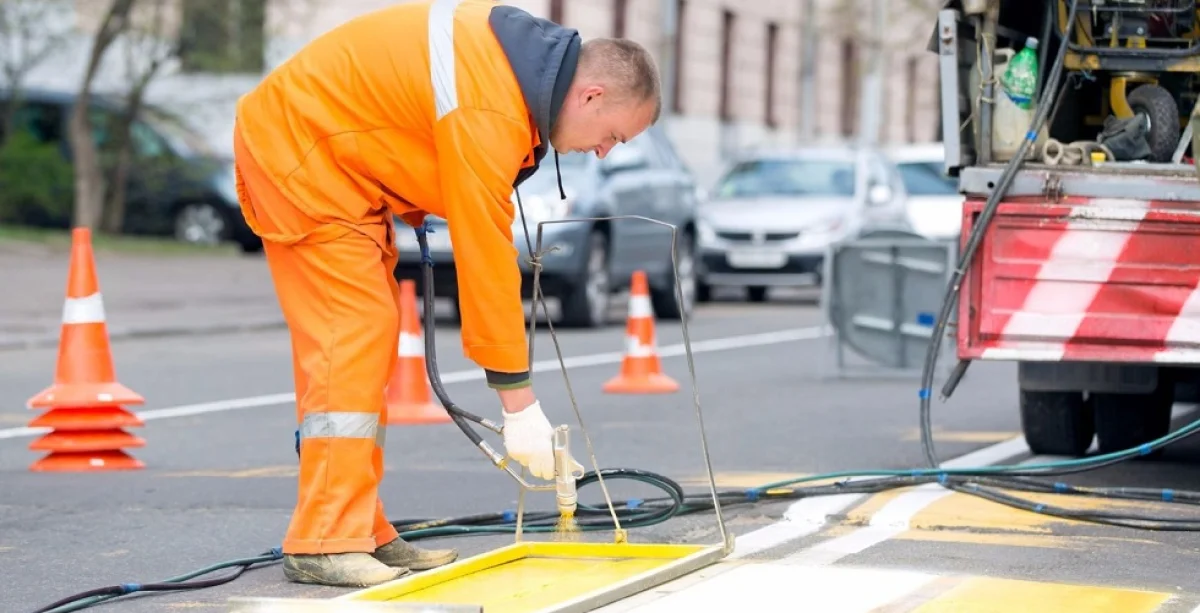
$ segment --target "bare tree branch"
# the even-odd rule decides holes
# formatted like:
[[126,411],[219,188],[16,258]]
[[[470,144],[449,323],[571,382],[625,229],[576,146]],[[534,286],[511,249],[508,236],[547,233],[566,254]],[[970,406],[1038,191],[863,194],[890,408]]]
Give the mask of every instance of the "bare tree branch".
[[61,48],[70,31],[70,25],[65,16],[70,8],[64,0],[0,0],[0,89],[6,89],[9,93],[7,101],[0,109],[0,133],[11,134],[16,111],[20,103],[20,94],[26,76]]

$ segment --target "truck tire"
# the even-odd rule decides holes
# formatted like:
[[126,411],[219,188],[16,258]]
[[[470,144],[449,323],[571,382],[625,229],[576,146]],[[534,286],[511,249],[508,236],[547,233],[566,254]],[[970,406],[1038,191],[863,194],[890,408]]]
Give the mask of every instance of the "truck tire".
[[1150,128],[1147,138],[1151,152],[1150,161],[1162,163],[1171,161],[1175,149],[1181,136],[1179,110],[1176,102],[1170,91],[1158,85],[1146,84],[1134,88],[1127,97],[1127,102],[1135,113],[1142,112],[1149,118]]
[[[1170,430],[1172,409],[1174,402],[1174,382],[1162,378],[1155,391],[1148,393],[1123,394],[1119,393],[1089,393],[1089,401],[1094,411],[1098,446],[1100,453],[1111,453],[1137,447],[1166,435]],[[1159,452],[1148,455],[1157,456]]]
[[1019,395],[1021,423],[1025,440],[1034,454],[1047,455],[1079,456],[1085,453],[1090,446],[1095,432],[1094,413],[1086,403],[1081,392],[1039,391],[1021,390]]

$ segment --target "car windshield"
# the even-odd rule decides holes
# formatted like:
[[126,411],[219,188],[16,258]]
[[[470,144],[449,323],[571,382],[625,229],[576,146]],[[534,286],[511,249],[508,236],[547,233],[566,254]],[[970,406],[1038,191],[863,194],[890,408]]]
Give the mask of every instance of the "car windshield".
[[172,149],[183,156],[198,155],[213,155],[214,151],[212,145],[200,135],[192,130],[178,119],[162,111],[143,108],[141,112],[141,119],[168,141]]
[[800,160],[757,160],[739,163],[723,177],[714,192],[715,198],[737,198],[775,196],[825,196],[852,197],[854,193],[855,171],[853,162],[847,161]]
[[[550,151],[543,159],[537,171],[523,182],[518,189],[524,195],[553,193],[557,194],[558,184],[558,174],[555,167],[554,152]],[[590,153],[581,153],[574,152],[559,155],[558,163],[562,173],[564,186],[569,186],[586,167],[589,162],[588,157],[595,157]]]
[[958,191],[955,179],[944,172],[941,162],[911,162],[898,164],[897,166],[908,194],[915,196],[926,196],[957,195]]

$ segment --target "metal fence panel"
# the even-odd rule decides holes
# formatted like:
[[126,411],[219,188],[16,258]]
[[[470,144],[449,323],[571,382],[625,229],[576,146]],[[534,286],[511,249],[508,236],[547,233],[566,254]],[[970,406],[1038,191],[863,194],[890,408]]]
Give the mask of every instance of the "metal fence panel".
[[[831,341],[837,354],[836,364],[839,375],[848,372],[846,348],[870,364],[869,370],[922,371],[945,291],[957,259],[957,243],[930,240],[911,233],[890,231],[866,235],[831,246],[826,257],[825,287],[822,298],[826,321],[832,330]],[[956,313],[951,317],[938,366],[943,367],[954,358],[952,340]]]

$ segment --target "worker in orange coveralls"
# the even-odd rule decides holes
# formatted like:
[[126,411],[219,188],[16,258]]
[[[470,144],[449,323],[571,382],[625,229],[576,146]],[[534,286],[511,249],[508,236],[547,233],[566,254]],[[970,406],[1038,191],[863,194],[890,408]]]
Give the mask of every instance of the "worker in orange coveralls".
[[503,408],[505,452],[541,479],[553,478],[552,429],[531,386],[513,223],[512,191],[537,168],[547,152],[593,152],[601,158],[657,121],[661,108],[658,72],[645,48],[623,39],[598,39],[582,43],[578,32],[491,0],[440,0],[398,4],[351,20],[314,40],[238,101],[234,143],[238,191],[244,217],[260,237],[291,336],[296,390],[300,468],[297,504],[282,546],[285,576],[292,581],[339,586],[370,586],[454,561],[456,550],[423,550],[403,541],[387,518],[377,492],[383,472],[384,393],[397,353],[399,311],[393,214],[417,229],[429,213],[447,219],[457,267],[463,348],[467,357],[482,367]]

